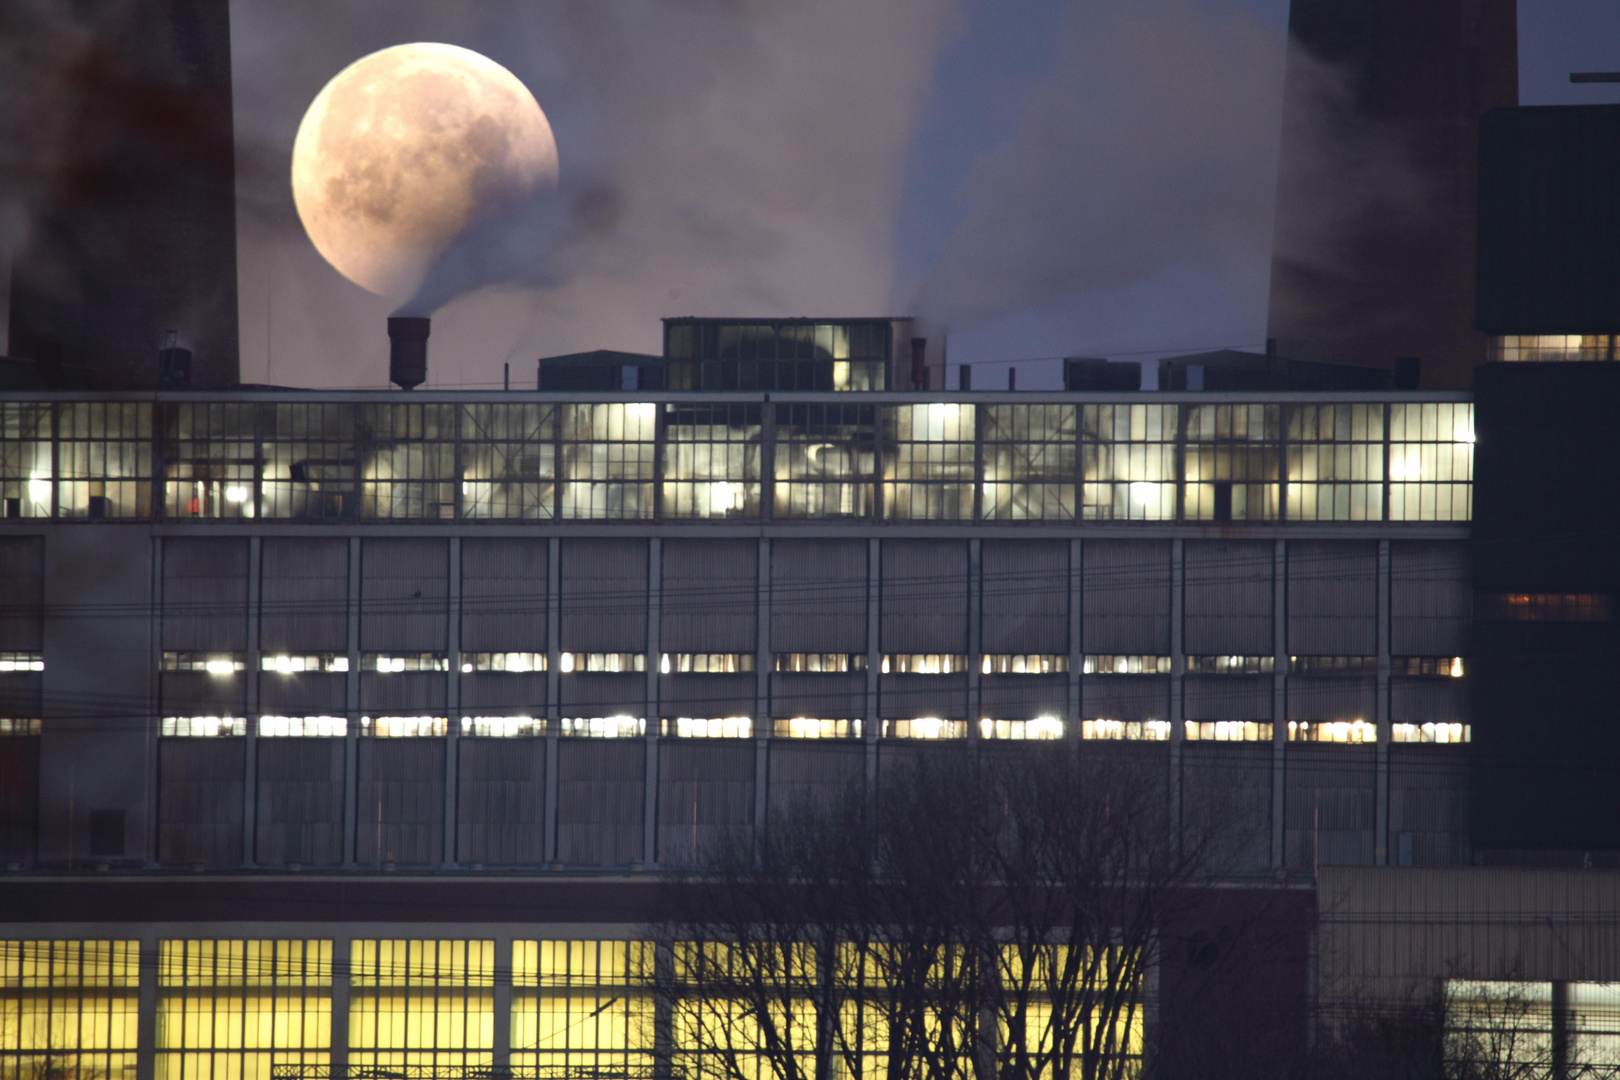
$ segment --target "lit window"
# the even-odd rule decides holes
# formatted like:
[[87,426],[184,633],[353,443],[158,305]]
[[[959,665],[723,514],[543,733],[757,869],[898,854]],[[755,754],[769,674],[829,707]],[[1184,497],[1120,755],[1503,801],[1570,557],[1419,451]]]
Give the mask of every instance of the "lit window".
[[1395,675],[1416,676],[1434,676],[1460,678],[1465,674],[1463,657],[1402,656],[1392,657],[1392,670]]
[[625,652],[621,653],[561,653],[559,660],[559,670],[563,673],[618,673],[645,672],[646,654]]
[[43,653],[25,652],[0,652],[0,673],[40,672],[44,670]]
[[556,406],[547,403],[502,403],[463,405],[460,454],[462,515],[466,518],[523,519],[546,519],[555,515]]
[[446,717],[423,716],[382,716],[361,718],[361,736],[402,738],[421,737],[442,737],[448,733],[448,721]]
[[349,671],[349,658],[346,654],[324,653],[292,655],[286,654],[261,655],[261,671],[283,674],[293,674],[309,672],[340,673]]
[[1164,741],[1169,739],[1170,725],[1168,721],[1153,720],[1137,721],[1124,721],[1105,719],[1096,719],[1081,721],[1081,738],[1089,740],[1125,740]]
[[0,1015],[5,1017],[4,1039],[0,1039],[0,1069],[7,1077],[131,1077],[135,1076],[138,1027],[139,942],[98,940],[16,941],[0,941]]
[[980,720],[981,737],[987,739],[1022,740],[1039,740],[1062,739],[1065,727],[1063,721],[1050,715],[1027,720],[995,720],[987,718]]
[[863,671],[867,670],[867,655],[863,653],[776,653],[775,658],[775,671],[782,673],[842,673]]
[[1287,519],[1297,521],[1378,521],[1383,519],[1384,439],[1384,405],[1367,403],[1299,404],[1287,408],[1286,475]]
[[1482,619],[1504,621],[1605,622],[1610,620],[1610,596],[1604,593],[1502,593],[1481,595],[1476,598],[1476,615]]
[[246,720],[240,717],[200,716],[166,717],[161,719],[160,734],[165,737],[219,737],[242,736],[246,734]]
[[751,653],[686,653],[670,654],[666,653],[661,656],[660,671],[665,674],[707,673],[711,674],[726,673],[749,673],[755,670],[755,656]]
[[1393,521],[1468,521],[1471,516],[1472,475],[1474,454],[1473,407],[1471,403],[1442,402],[1438,403],[1395,403],[1390,406],[1389,487],[1389,519]]
[[653,945],[647,941],[518,941],[512,944],[511,1066],[517,1075],[562,1076],[651,1076],[653,1066],[651,985],[653,972]]
[[1156,404],[1102,404],[1081,406],[1081,517],[1086,520],[1170,520],[1176,514],[1176,435],[1179,406]]
[[570,736],[604,738],[628,738],[646,735],[646,723],[644,719],[627,715],[617,715],[604,717],[585,717],[563,718],[560,722],[561,734]]
[[320,940],[166,940],[159,943],[156,1075],[178,1079],[184,1077],[268,1076],[273,1064],[324,1067],[329,1063],[331,1006],[332,942]]
[[823,719],[803,717],[775,720],[774,731],[776,736],[788,738],[844,738],[861,736],[862,722],[858,719]]
[[1275,667],[1275,656],[1245,656],[1199,655],[1186,657],[1186,670],[1188,674],[1213,675],[1244,675],[1273,674]]
[[884,479],[883,492],[884,517],[897,520],[971,520],[974,516],[975,430],[975,405],[938,402],[883,408],[888,446],[883,456]]
[[414,672],[445,672],[449,670],[449,661],[447,655],[440,653],[415,653],[401,654],[367,653],[362,656],[362,671],[388,674]]
[[347,718],[327,715],[294,716],[266,715],[259,718],[257,730],[258,737],[344,737],[347,732]]
[[538,652],[463,652],[461,656],[461,669],[462,673],[495,672],[529,673],[547,671],[547,654]]
[[1155,655],[1127,655],[1089,654],[1083,657],[1082,673],[1090,675],[1116,675],[1169,674],[1171,670],[1171,657]]
[[36,717],[0,717],[0,737],[7,736],[39,735],[41,731],[41,720]]
[[1595,334],[1544,334],[1540,335],[1504,335],[1492,337],[1489,343],[1489,358],[1494,361],[1507,362],[1565,362],[1612,361],[1616,359],[1615,344],[1617,335]]
[[747,717],[703,718],[679,717],[672,722],[665,720],[662,724],[662,734],[672,734],[685,738],[749,738],[752,734],[752,719]]
[[1065,654],[984,654],[981,663],[981,673],[986,674],[1050,674],[1067,672],[1069,668],[1069,657]]
[[1294,674],[1376,674],[1377,658],[1373,656],[1289,656],[1290,672]]
[[981,514],[983,520],[1028,520],[1069,521],[1075,518],[1076,443],[1075,436],[1076,413],[1074,406],[1066,404],[1035,405],[988,405],[978,408],[983,424]]
[[1450,744],[1471,742],[1471,725],[1457,722],[1442,722],[1421,724],[1399,723],[1392,725],[1391,741],[1398,743],[1443,743]]
[[671,518],[750,518],[759,516],[762,405],[703,405],[671,404],[665,406],[665,442],[663,450],[663,514]]
[[872,513],[877,455],[877,409],[870,405],[802,404],[776,405],[774,511],[778,519],[839,518],[867,517]]
[[1273,724],[1269,722],[1247,721],[1186,721],[1184,726],[1185,738],[1189,741],[1271,742],[1273,738]]
[[658,407],[650,402],[562,405],[560,446],[562,481],[561,517],[572,520],[652,518],[654,510],[655,460]]
[[1376,725],[1359,719],[1351,721],[1290,721],[1288,725],[1288,741],[1368,744],[1377,742]]
[[1184,517],[1188,520],[1222,521],[1275,520],[1279,513],[1279,464],[1280,406],[1255,404],[1188,405],[1184,449]]
[[901,739],[961,739],[967,736],[967,725],[965,721],[954,721],[933,717],[922,717],[904,720],[882,721],[882,734],[886,737]]
[[530,737],[544,735],[546,719],[527,716],[471,717],[465,716],[461,718],[460,734],[464,736],[481,737]]
[[960,654],[885,654],[882,659],[882,674],[953,674],[966,672],[968,668],[968,656]]
[[456,474],[455,470],[456,406],[440,402],[359,404],[356,423],[359,445],[360,515],[365,518],[431,520],[445,520],[455,517]]
[[349,1031],[349,1063],[367,1070],[401,1069],[408,1065],[443,1074],[492,1066],[494,1042],[494,942],[486,940],[356,940],[351,943],[351,977]]
[[229,676],[246,669],[245,655],[238,653],[211,653],[187,651],[165,651],[162,655],[162,672],[197,672],[217,676]]

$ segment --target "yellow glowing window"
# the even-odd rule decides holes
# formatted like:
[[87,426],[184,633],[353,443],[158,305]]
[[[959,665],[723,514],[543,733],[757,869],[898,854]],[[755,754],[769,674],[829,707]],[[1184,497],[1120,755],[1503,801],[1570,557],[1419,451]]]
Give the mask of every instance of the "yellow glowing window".
[[134,941],[68,941],[0,941],[0,1071],[7,1077],[58,1075],[133,1080],[136,1067],[139,945]]
[[399,1066],[466,1068],[492,1065],[494,1042],[494,942],[485,940],[356,940],[351,943],[351,994],[349,1014],[349,1059],[352,1065],[371,1068]]
[[553,940],[513,942],[512,974],[514,990],[511,1019],[511,1064],[518,1070],[601,1072],[650,1069],[653,1062],[653,1009],[648,987],[652,979],[652,943],[632,941]]

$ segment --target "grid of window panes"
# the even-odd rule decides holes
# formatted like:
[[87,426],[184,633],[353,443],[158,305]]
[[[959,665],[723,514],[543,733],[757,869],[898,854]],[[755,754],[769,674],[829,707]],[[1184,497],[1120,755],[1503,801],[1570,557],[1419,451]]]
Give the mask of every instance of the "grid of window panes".
[[100,519],[149,517],[152,512],[152,408],[148,404],[132,402],[71,402],[58,404],[56,414],[57,514],[62,517]]
[[658,407],[649,402],[561,405],[562,515],[565,519],[640,519],[653,517]]
[[1616,347],[1618,335],[1577,335],[1556,334],[1552,335],[1508,335],[1491,337],[1488,347],[1489,360],[1510,362],[1532,361],[1570,362],[1587,361],[1612,361],[1617,358]]
[[1296,521],[1375,521],[1383,519],[1384,439],[1384,405],[1371,403],[1298,404],[1289,407],[1286,437],[1287,459],[1287,518]]
[[8,518],[33,518],[48,517],[52,514],[53,475],[52,407],[47,403],[25,402],[0,402],[0,516]]
[[1067,404],[980,406],[983,471],[980,517],[987,520],[1069,521],[1075,517],[1075,407]]
[[875,406],[810,403],[776,405],[774,471],[775,476],[774,513],[778,519],[861,518],[872,515],[877,455],[877,410]]
[[1171,520],[1176,515],[1176,447],[1178,406],[1161,404],[1097,404],[1081,406],[1082,517],[1086,520]]
[[932,403],[885,408],[886,444],[884,450],[884,517],[895,520],[972,520],[975,516],[974,500],[976,452],[975,406],[970,404]]
[[331,1023],[332,941],[331,940],[168,940],[160,942],[156,1036],[156,1075],[159,1080],[270,1080],[273,1065],[325,1066],[329,1061]]
[[1474,441],[1472,404],[1468,403],[1397,403],[1390,405],[1389,464],[1389,519],[1393,521],[1468,521],[1471,516],[1471,489]]
[[257,492],[257,446],[255,430],[255,409],[251,404],[185,402],[162,407],[164,488],[165,492],[164,514],[171,519],[211,518],[253,518]]
[[663,459],[663,515],[674,518],[757,518],[760,506],[761,404],[718,405],[706,404],[694,405],[665,405],[665,439]]
[[274,403],[264,411],[261,447],[263,474],[260,514],[269,518],[343,519],[358,513],[355,409],[349,405],[330,403]]
[[557,406],[538,403],[471,404],[463,407],[461,425],[461,516],[471,519],[548,519],[555,515],[555,469]]
[[1252,520],[1275,520],[1278,516],[1278,441],[1281,423],[1281,406],[1273,404],[1219,404],[1187,406],[1184,458],[1185,487],[1183,516],[1187,520],[1239,521]]
[[357,422],[357,435],[361,445],[361,515],[368,518],[426,520],[450,519],[455,516],[456,407],[446,404],[361,405]]
[[653,1066],[652,947],[651,942],[578,940],[513,941],[510,1063],[516,1075],[642,1075]]
[[487,940],[356,940],[351,942],[351,981],[349,1015],[349,1061],[352,1066],[381,1069],[391,1066],[426,1066],[455,1069],[492,1065],[494,1044],[494,942]]
[[666,325],[669,388],[679,390],[868,391],[885,389],[892,334],[889,322],[880,319],[833,323],[792,320],[777,322],[733,322],[716,320],[672,321]]
[[109,1080],[134,1080],[138,1033],[139,942],[131,941],[91,940],[0,941],[0,1075],[10,1080],[38,1077],[94,1077]]
[[[769,1064],[764,1055],[790,1051],[799,1059],[789,1075],[812,1076],[817,1033],[816,1010],[812,996],[818,973],[815,955],[808,947],[731,948],[716,942],[677,942],[673,949],[673,979],[677,986],[699,984],[706,992],[677,995],[671,1011],[671,1035],[675,1072],[689,1080],[769,1080],[782,1072]],[[749,1001],[753,987],[767,986],[779,1002],[764,1021]],[[874,1080],[882,1071],[873,1068],[868,1075]]]

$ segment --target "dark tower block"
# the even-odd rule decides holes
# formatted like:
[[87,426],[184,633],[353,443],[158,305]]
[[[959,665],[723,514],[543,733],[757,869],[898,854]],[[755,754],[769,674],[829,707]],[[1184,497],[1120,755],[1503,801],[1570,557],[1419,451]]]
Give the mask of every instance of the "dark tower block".
[[1467,388],[1473,368],[1486,358],[1486,339],[1473,325],[1478,120],[1487,109],[1517,104],[1516,3],[1505,0],[1293,0],[1268,331],[1282,355],[1305,360],[1390,367],[1397,357],[1419,357],[1425,388]]
[[176,330],[179,347],[191,350],[190,383],[195,386],[225,386],[238,379],[238,326],[233,131],[228,0],[97,0],[72,6],[82,23],[84,45],[55,72],[67,119],[64,144],[52,149],[27,245],[12,267],[9,355],[88,369],[93,383],[104,386],[156,386],[167,331]]

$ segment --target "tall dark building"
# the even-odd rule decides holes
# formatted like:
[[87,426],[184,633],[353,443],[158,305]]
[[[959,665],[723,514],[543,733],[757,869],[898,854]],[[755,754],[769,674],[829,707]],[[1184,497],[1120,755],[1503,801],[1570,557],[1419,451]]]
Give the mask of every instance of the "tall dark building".
[[1314,361],[1389,367],[1398,356],[1421,357],[1425,387],[1461,389],[1469,386],[1470,372],[1486,358],[1486,343],[1473,321],[1477,137],[1479,116],[1490,108],[1517,105],[1516,0],[1293,0],[1290,15],[1291,58],[1286,89],[1269,325],[1283,355]]
[[12,268],[9,356],[85,368],[97,386],[144,386],[158,382],[158,352],[171,329],[193,354],[190,382],[198,386],[225,386],[238,380],[238,342],[233,125],[228,0],[99,0],[75,5],[87,43],[76,55],[63,58],[59,74],[70,119],[65,124],[66,144],[54,155],[41,188],[46,196],[28,242]]

